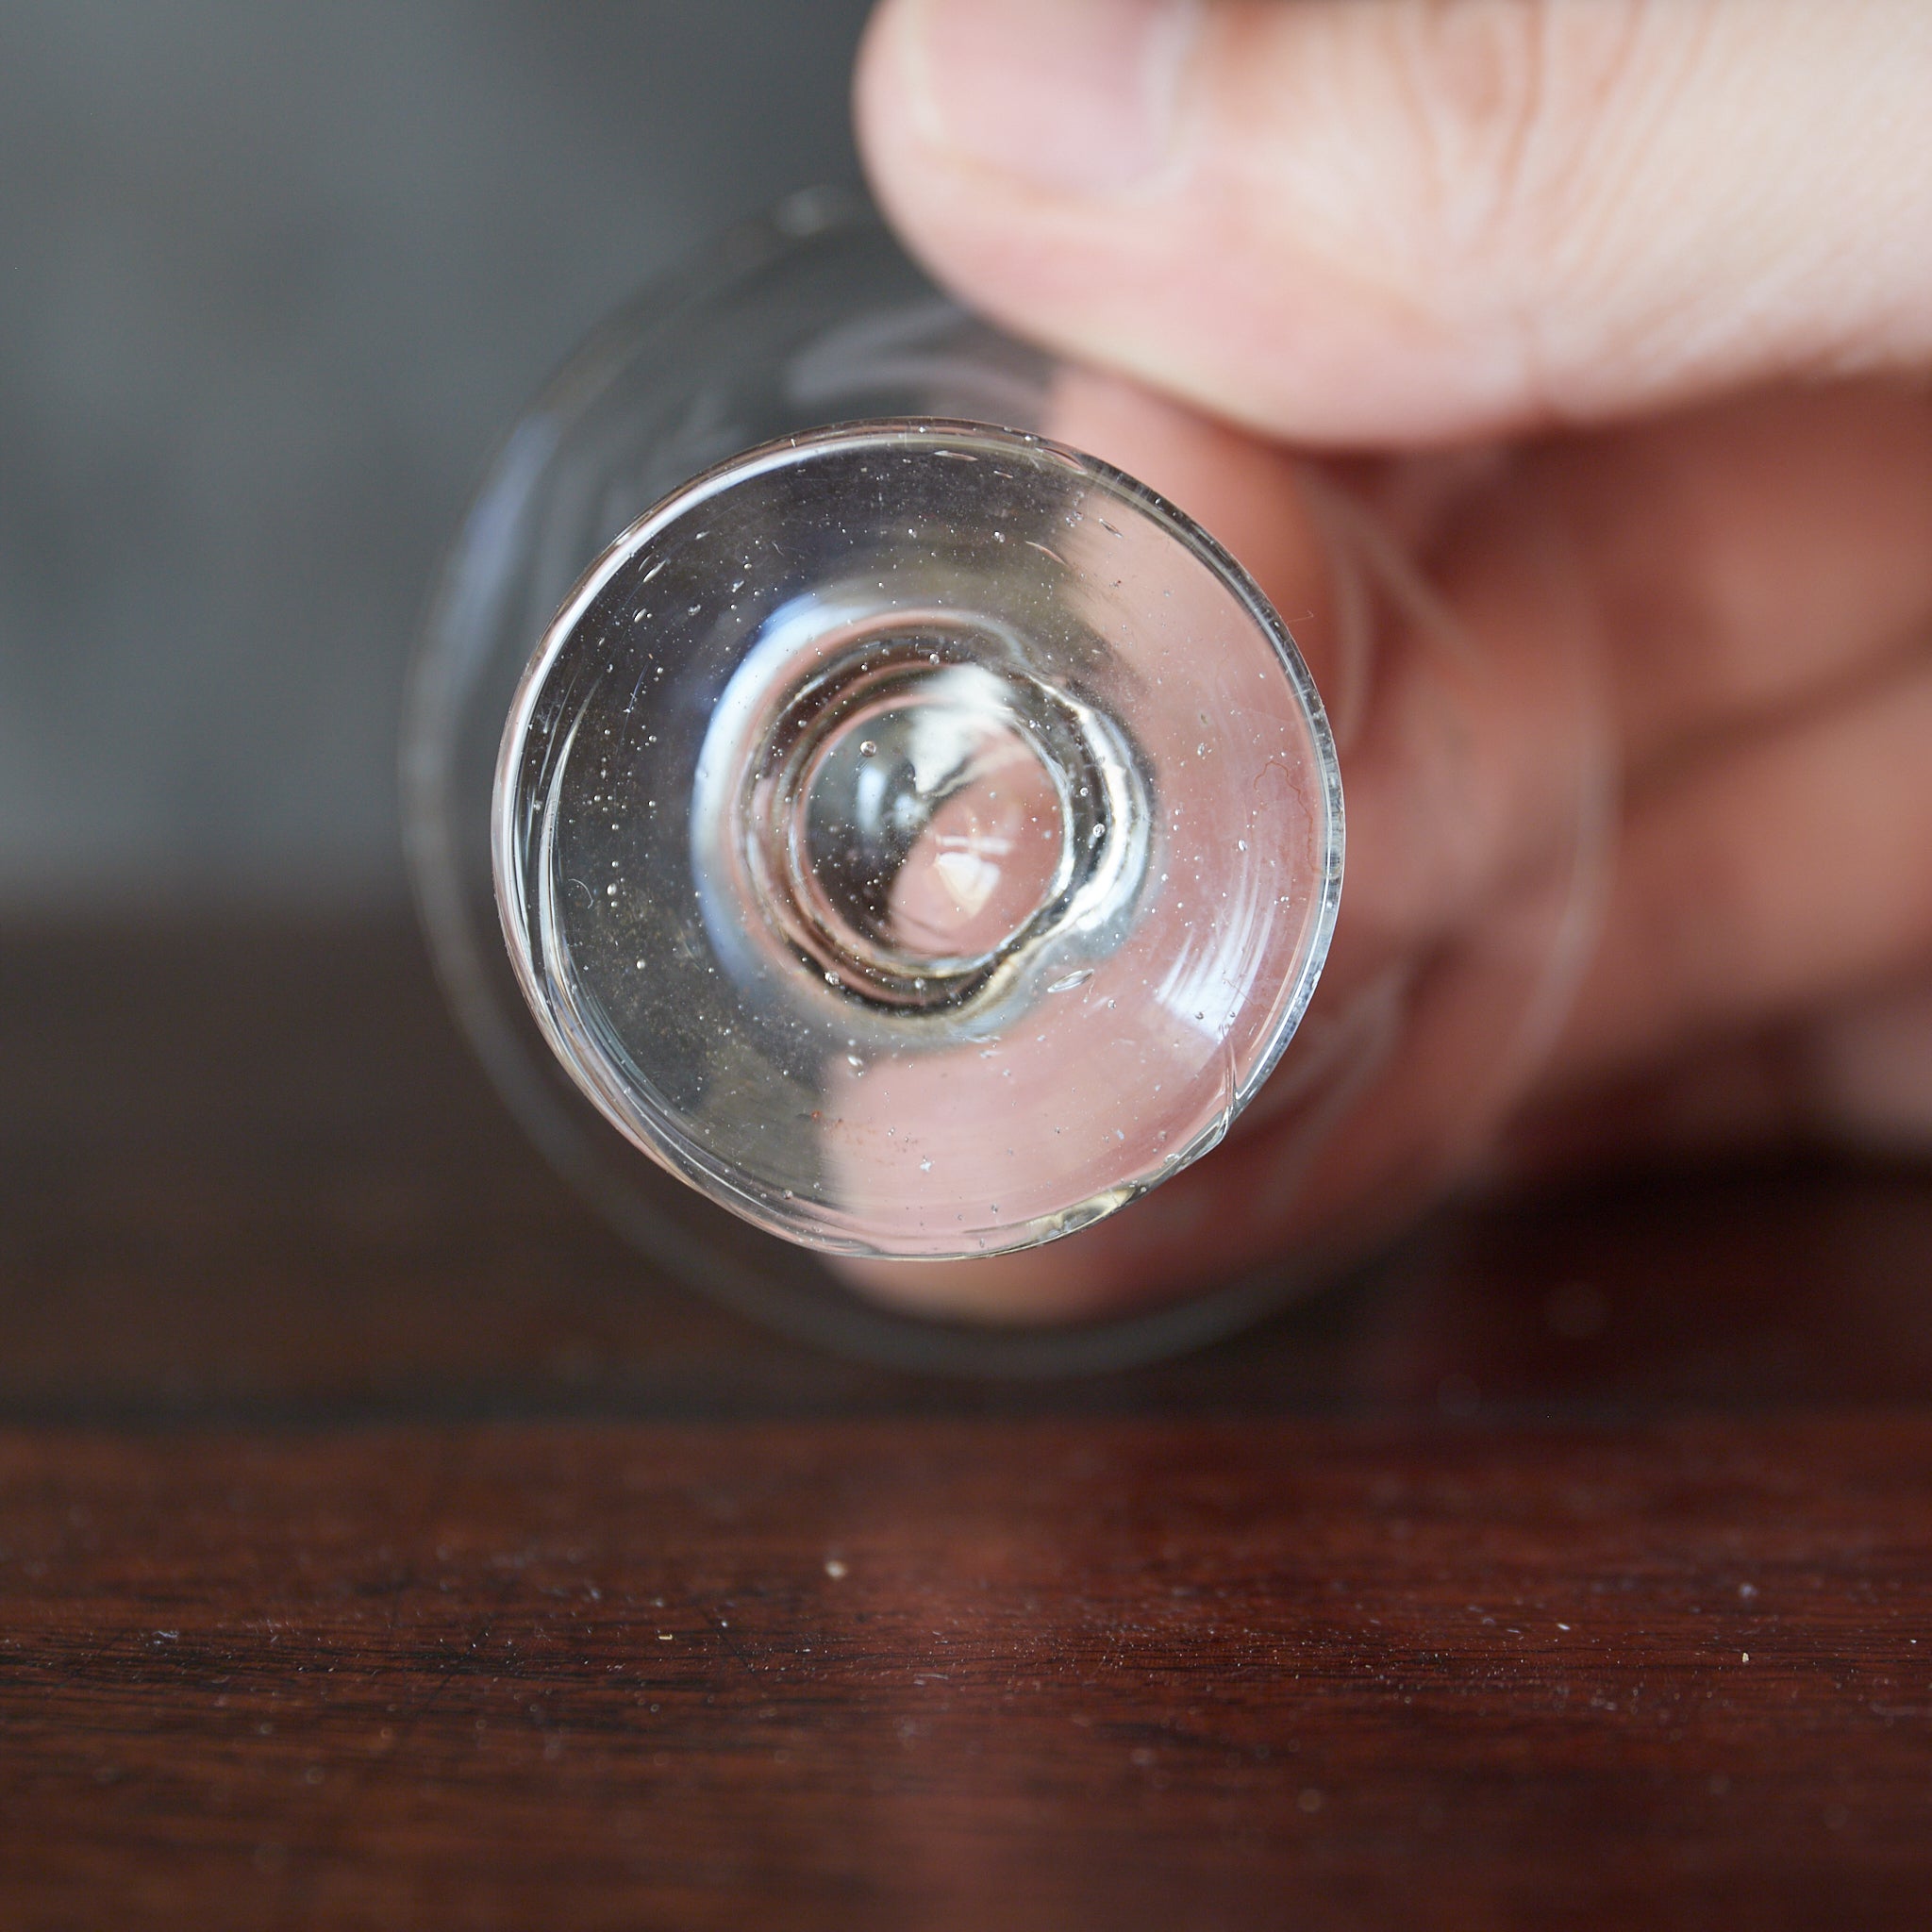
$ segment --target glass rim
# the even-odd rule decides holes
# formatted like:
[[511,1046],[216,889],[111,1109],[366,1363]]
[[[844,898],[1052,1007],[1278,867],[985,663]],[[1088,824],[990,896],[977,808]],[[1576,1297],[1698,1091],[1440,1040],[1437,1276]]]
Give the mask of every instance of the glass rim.
[[[566,1041],[551,1008],[536,955],[516,805],[517,774],[537,706],[552,669],[599,593],[646,543],[722,491],[828,451],[893,453],[979,443],[985,449],[1056,462],[1124,500],[1200,561],[1228,591],[1272,647],[1305,722],[1321,780],[1315,891],[1291,984],[1267,1042],[1234,1088],[1229,1125],[1251,1102],[1287,1052],[1321,977],[1338,919],[1345,853],[1345,822],[1338,752],[1322,694],[1291,632],[1251,575],[1213,535],[1158,491],[1106,460],[1041,434],[968,419],[921,415],[862,417],[774,439],[715,462],[666,493],[617,536],[580,575],[541,633],[518,681],[498,746],[491,790],[490,855],[498,918],[522,996],[572,1081],[622,1135],[648,1158],[763,1231],[817,1253],[877,1257],[881,1251],[820,1231],[808,1235],[734,1180],[729,1165],[667,1123],[639,1119],[599,1089],[603,1057],[590,1041]],[[1104,1213],[1013,1245],[1041,1246],[1102,1219],[1154,1190],[1149,1183]],[[975,1257],[894,1256],[894,1262],[948,1263]]]

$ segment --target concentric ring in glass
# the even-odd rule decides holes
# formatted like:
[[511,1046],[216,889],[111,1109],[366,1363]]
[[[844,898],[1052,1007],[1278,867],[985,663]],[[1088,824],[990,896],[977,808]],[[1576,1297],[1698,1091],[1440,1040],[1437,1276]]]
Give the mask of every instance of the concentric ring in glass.
[[834,1254],[943,1258],[997,1253],[1070,1233],[1141,1194],[1215,1145],[1286,1047],[1321,972],[1340,893],[1343,823],[1335,756],[1320,700],[1289,631],[1241,567],[1181,512],[1119,471],[1038,436],[960,422],[894,418],[794,435],[727,460],[676,490],[618,538],[577,585],[540,642],[512,704],[497,769],[491,843],[499,908],[521,989],[569,1075],[636,1147],[758,1226]]

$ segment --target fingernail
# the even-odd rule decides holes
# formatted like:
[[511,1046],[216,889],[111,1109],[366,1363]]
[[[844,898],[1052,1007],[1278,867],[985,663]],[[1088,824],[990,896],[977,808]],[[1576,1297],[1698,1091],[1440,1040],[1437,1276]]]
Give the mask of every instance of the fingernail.
[[1179,77],[1199,22],[1199,0],[924,0],[915,12],[915,33],[926,102],[937,139],[961,155],[1052,192],[1091,195],[1128,190],[1157,171],[1170,151]]

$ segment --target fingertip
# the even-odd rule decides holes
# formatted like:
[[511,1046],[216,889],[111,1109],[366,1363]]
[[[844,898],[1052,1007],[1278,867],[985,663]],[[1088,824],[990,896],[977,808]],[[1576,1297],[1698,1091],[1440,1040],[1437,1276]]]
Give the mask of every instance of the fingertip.
[[[1144,308],[1134,291],[1152,298],[1170,267],[1157,244],[1123,249],[1107,184],[1122,168],[1136,178],[1164,153],[1165,135],[1116,129],[1110,140],[1099,135],[1108,116],[1087,89],[1088,112],[1069,113],[1063,97],[1069,59],[1043,62],[1042,40],[1066,56],[1074,40],[1067,10],[1086,16],[1089,33],[1106,5],[1063,0],[1050,30],[993,32],[1002,0],[879,0],[861,41],[852,86],[855,133],[872,194],[906,246],[937,280],[995,322],[1075,361],[1114,368],[1178,395],[1204,401],[1203,383],[1169,356],[1158,325],[1147,341],[1115,327],[1112,317]],[[1167,50],[1159,59],[1116,53],[1104,65],[1116,79],[1147,69],[1169,78],[1141,88],[1171,103],[1179,40],[1171,8],[1135,0],[1113,14],[1143,14],[1141,37]],[[1043,162],[1024,158],[1027,136],[1045,127],[1058,144]],[[1166,179],[1139,198],[1149,207],[1170,191]],[[1224,411],[1239,421],[1245,414],[1235,397],[1223,396]]]
[[1512,372],[1493,343],[1457,333],[1372,269],[1359,226],[1338,239],[1336,207],[1360,165],[1312,186],[1274,123],[1306,118],[1307,104],[1278,85],[1327,28],[1183,0],[1059,0],[1045,11],[1015,0],[880,0],[863,40],[854,83],[855,128],[873,193],[908,247],[941,282],[997,322],[1073,360],[1115,370],[1247,427],[1312,443],[1410,442],[1463,433],[1472,416],[1490,422],[1512,409]]

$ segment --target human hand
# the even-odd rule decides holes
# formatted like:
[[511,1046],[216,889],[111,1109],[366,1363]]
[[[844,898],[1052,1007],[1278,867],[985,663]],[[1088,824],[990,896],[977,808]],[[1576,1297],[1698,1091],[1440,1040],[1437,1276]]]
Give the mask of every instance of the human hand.
[[[1628,0],[1219,0],[1201,8],[1141,0],[885,0],[858,75],[858,127],[881,201],[915,251],[973,304],[1099,374],[1068,375],[1055,429],[1160,487],[1230,545],[1289,616],[1337,710],[1350,814],[1349,876],[1333,962],[1308,1023],[1341,1041],[1392,982],[1404,1006],[1390,1061],[1332,1118],[1311,1160],[1303,1120],[1264,1094],[1224,1147],[1136,1208],[1047,1250],[964,1267],[879,1271],[879,1291],[948,1309],[1022,1317],[1100,1311],[1191,1288],[1285,1250],[1346,1243],[1503,1143],[1519,1161],[1802,1134],[1919,1148],[1932,1143],[1932,21],[1918,7]],[[1616,783],[1614,853],[1588,929],[1559,850],[1585,837],[1600,753]],[[1381,549],[1393,537],[1367,658],[1336,552]],[[1527,1024],[1473,1090],[1475,1047],[1500,1002],[1543,1008],[1564,995],[1561,1027]]]

